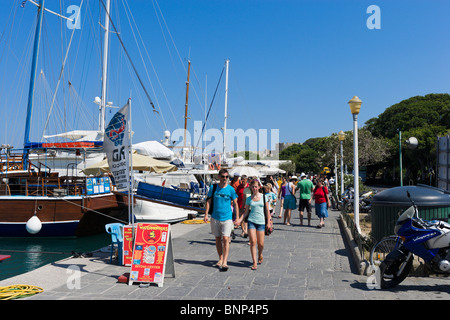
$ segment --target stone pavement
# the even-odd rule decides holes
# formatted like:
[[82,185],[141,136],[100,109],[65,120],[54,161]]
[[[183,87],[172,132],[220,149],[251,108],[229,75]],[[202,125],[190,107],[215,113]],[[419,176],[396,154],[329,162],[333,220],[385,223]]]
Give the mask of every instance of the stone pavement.
[[[40,285],[45,291],[26,299],[33,300],[137,300],[145,299],[156,300],[283,300],[406,300],[431,300],[450,299],[449,278],[430,277],[426,278],[409,277],[394,290],[385,290],[371,289],[367,284],[368,276],[359,275],[347,245],[344,241],[339,212],[330,210],[325,228],[315,229],[318,221],[313,212],[312,227],[299,226],[298,210],[294,210],[291,226],[282,225],[282,219],[274,219],[275,232],[265,239],[264,260],[255,272],[251,270],[251,257],[247,239],[242,238],[238,235],[231,245],[228,272],[222,272],[212,265],[217,262],[217,256],[214,238],[210,232],[210,226],[205,224],[196,225],[178,224],[173,226],[173,244],[176,278],[166,277],[163,287],[151,286],[142,289],[137,283],[130,285],[118,282],[118,277],[129,271],[129,267],[124,267],[109,263],[108,253],[95,252],[93,258],[73,258],[57,262],[21,276],[1,281],[0,286],[12,284],[21,284]],[[67,285],[74,274],[70,271],[74,267],[81,269],[80,287],[75,289]]]

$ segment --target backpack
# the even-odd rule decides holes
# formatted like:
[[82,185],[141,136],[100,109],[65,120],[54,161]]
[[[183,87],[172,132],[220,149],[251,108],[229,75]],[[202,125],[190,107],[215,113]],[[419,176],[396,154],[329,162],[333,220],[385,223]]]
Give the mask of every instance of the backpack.
[[206,201],[210,199],[212,199],[209,209],[209,211],[204,213],[207,214],[211,215],[213,211],[214,207],[214,195],[217,188],[217,184],[213,184],[213,190],[212,195],[211,197],[207,197]]

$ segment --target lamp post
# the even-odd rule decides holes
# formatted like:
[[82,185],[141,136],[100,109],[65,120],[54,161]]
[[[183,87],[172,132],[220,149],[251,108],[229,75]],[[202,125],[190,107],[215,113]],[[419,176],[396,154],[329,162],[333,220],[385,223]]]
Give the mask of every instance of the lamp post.
[[344,192],[344,176],[343,172],[344,168],[343,161],[343,143],[345,139],[345,133],[341,130],[338,134],[338,138],[340,142],[340,156],[341,174],[341,197]]
[[402,167],[402,154],[401,139],[401,131],[399,128],[399,156],[400,170],[399,168],[400,174],[400,184],[401,188],[403,186],[403,182]]
[[357,120],[359,112],[361,107],[362,101],[355,95],[349,102],[350,109],[353,116],[353,124],[354,150],[354,213],[355,225],[357,229],[358,233],[361,233],[359,221],[359,172],[358,149],[358,131]]

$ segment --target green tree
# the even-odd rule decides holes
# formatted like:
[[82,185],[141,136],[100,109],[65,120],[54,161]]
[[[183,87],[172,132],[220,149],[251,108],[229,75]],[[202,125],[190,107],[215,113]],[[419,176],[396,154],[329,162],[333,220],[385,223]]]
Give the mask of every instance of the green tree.
[[[384,162],[385,168],[394,176],[399,167],[399,154],[400,152],[399,131],[403,132],[401,141],[403,161],[403,165],[406,169],[404,173],[406,179],[411,179],[424,178],[428,170],[436,167],[436,137],[439,135],[444,135],[449,132],[450,124],[450,95],[446,94],[430,94],[423,96],[416,96],[402,101],[388,108],[376,118],[369,119],[364,126],[376,137],[382,137],[387,139],[386,143],[391,154]],[[408,150],[404,142],[410,137],[416,137],[419,142],[418,148],[414,150]]]

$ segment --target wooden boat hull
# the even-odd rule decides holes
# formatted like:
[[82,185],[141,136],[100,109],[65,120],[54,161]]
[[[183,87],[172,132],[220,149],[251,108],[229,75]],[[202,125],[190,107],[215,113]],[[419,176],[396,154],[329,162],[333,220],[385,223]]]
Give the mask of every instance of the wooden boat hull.
[[[119,207],[116,196],[112,194],[107,194],[88,196],[38,197],[28,196],[0,196],[0,237],[72,237],[76,236],[78,232],[77,228],[81,219],[90,211],[108,211]],[[42,228],[40,232],[33,235],[27,232],[26,227],[27,221],[33,216],[35,212],[42,224]]]

